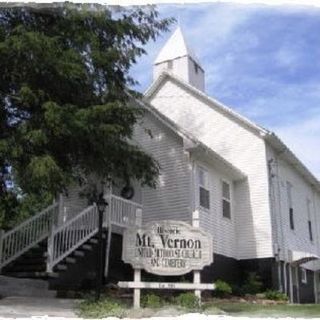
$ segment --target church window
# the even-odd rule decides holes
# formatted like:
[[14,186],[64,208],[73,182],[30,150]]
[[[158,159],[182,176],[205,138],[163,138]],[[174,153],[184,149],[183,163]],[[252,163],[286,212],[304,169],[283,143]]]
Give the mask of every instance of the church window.
[[210,209],[210,195],[209,188],[208,173],[204,168],[200,167],[198,167],[198,175],[199,195],[199,203],[200,207],[202,207],[206,209]]
[[231,199],[230,184],[225,181],[222,181],[222,211],[223,217],[231,219]]
[[308,225],[309,239],[312,243],[313,240],[313,232],[312,228],[311,213],[311,203],[310,199],[307,199],[307,207],[308,221]]
[[306,269],[302,268],[301,269],[301,282],[305,284],[307,284],[307,273]]
[[194,64],[194,68],[196,75],[198,72],[199,67],[195,62]]
[[289,211],[289,219],[290,229],[293,230],[294,230],[294,213],[293,209],[292,192],[292,185],[291,183],[287,181],[286,185],[287,187],[287,200]]

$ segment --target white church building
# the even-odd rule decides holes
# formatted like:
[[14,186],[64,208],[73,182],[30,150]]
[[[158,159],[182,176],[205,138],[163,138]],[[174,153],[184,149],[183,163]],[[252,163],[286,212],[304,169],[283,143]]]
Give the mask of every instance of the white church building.
[[154,63],[154,80],[144,95],[147,112],[144,125],[151,128],[154,138],[150,139],[144,137],[142,131],[137,129],[136,138],[140,145],[153,155],[160,163],[162,170],[159,187],[155,190],[142,190],[143,221],[171,218],[188,221],[195,217],[199,219],[201,227],[213,236],[214,264],[203,272],[204,277],[221,278],[232,281],[232,276],[239,277],[239,272],[256,271],[267,284],[286,293],[296,302],[320,302],[320,195],[320,183],[303,164],[275,134],[257,125],[205,94],[205,72],[198,59],[188,46],[179,26],[158,55]]
[[[188,46],[179,26],[157,56],[153,68],[154,80],[145,93],[143,100],[137,102],[146,111],[142,122],[136,125],[133,141],[160,163],[161,172],[157,188],[140,187],[137,183],[132,183],[133,191],[125,200],[120,186],[114,188],[109,196],[109,205],[106,226],[111,226],[114,234],[107,239],[106,256],[111,254],[109,275],[112,271],[125,274],[129,279],[132,275],[129,269],[121,269],[121,239],[122,230],[135,222],[132,214],[139,212],[142,218],[142,224],[153,221],[171,219],[191,223],[195,219],[199,221],[200,227],[213,237],[213,265],[205,267],[201,273],[202,281],[210,282],[220,279],[235,284],[249,272],[254,272],[261,277],[265,286],[286,292],[292,302],[309,303],[320,303],[320,182],[275,134],[261,127],[205,94],[205,72],[199,60]],[[16,231],[3,235],[0,250],[0,266],[4,274],[15,276],[14,264],[39,241],[48,241],[46,268],[47,275],[54,273],[59,275],[52,281],[69,281],[68,272],[83,274],[94,252],[94,237],[96,233],[96,222],[91,219],[94,208],[86,205],[85,200],[79,197],[78,188],[73,188],[67,196],[61,196],[59,202],[30,222],[34,224],[36,219],[54,210],[63,214],[55,228],[43,229],[40,237],[31,239],[27,245],[13,249],[6,247],[12,240]],[[69,236],[74,225],[88,225],[85,235]],[[63,237],[71,243],[63,250],[58,244]],[[86,260],[81,268],[81,258]],[[152,135],[146,133],[146,128],[151,131]],[[16,226],[20,233],[22,227]]]

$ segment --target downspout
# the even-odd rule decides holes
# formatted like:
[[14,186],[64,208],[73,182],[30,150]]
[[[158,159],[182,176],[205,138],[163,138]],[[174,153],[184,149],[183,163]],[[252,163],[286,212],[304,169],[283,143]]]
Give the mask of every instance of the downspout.
[[195,179],[196,181],[195,174],[196,162],[193,157],[192,154],[192,150],[194,150],[198,145],[194,142],[191,140],[187,138],[183,138],[183,148],[187,158],[188,158],[188,162],[190,178],[189,197],[189,220],[188,222],[192,225],[194,215],[196,208],[196,184]]
[[[277,157],[275,162],[276,174],[277,179],[276,180],[277,184],[278,200],[278,220],[279,229],[281,237],[281,244],[280,253],[282,254],[283,264],[283,281],[284,287],[282,292],[286,293],[288,296],[287,274],[287,261],[286,257],[287,253],[286,248],[284,237],[283,223],[282,218],[282,207],[281,202],[282,204],[281,188],[280,177],[279,162],[279,158]],[[281,257],[279,257],[280,259],[281,261]]]
[[195,159],[194,161],[191,157],[190,151],[189,153],[189,160],[191,163],[191,175],[190,186],[191,184],[190,193],[190,206],[191,204],[190,221],[192,225],[194,214],[195,209],[196,211],[195,198],[196,191],[195,180]]
[[[314,188],[313,189],[312,199],[313,201],[313,213],[315,224],[314,222],[315,229],[314,227],[316,238],[316,248],[318,248],[318,250],[317,254],[319,254],[320,256],[319,247],[320,249],[319,234],[319,228],[317,214],[318,210],[316,203],[316,192]],[[314,291],[315,303],[320,303],[319,298],[319,293],[318,293],[320,290],[319,285],[320,287],[320,280],[319,282],[320,276],[319,272],[318,270],[314,270]]]
[[289,278],[290,294],[290,303],[293,303],[293,282],[292,271],[292,267],[290,263],[288,263],[289,269]]
[[287,267],[288,263],[285,261],[284,260],[283,268],[284,274],[283,272],[284,276],[284,293],[288,295],[289,296],[288,288],[287,283],[288,283],[287,278]]
[[275,228],[275,233],[274,231],[275,236],[274,241],[275,239],[274,247],[273,245],[274,254],[277,266],[278,288],[279,291],[283,292],[282,282],[281,265],[280,257],[279,256],[280,250],[278,238],[279,234],[278,233],[278,228],[277,217],[275,207],[275,192],[273,184],[273,179],[277,177],[276,176],[273,172],[272,164],[276,161],[272,158],[267,161],[268,167],[269,187],[269,191],[270,209],[273,223]]

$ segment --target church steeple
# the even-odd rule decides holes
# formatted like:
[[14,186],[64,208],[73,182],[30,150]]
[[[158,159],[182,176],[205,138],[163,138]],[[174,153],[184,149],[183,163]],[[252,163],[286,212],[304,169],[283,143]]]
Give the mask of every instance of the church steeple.
[[200,64],[198,59],[192,50],[187,44],[184,37],[179,25],[159,53],[154,63],[154,80],[160,75],[163,70],[169,71],[181,78],[188,83],[193,86],[202,91],[204,91],[204,71]]

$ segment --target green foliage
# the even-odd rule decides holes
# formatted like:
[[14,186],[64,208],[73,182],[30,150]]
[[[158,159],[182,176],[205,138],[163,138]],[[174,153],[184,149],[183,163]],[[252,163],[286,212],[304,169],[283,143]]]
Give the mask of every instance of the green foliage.
[[245,294],[256,294],[260,292],[262,292],[263,284],[259,276],[254,272],[249,272],[246,280],[244,283],[241,288],[241,291]]
[[114,317],[123,318],[126,314],[126,309],[124,306],[108,297],[103,298],[98,301],[92,300],[94,299],[85,300],[80,303],[78,307],[79,313],[80,316],[86,318],[97,318]]
[[[155,40],[160,33],[167,31],[172,19],[159,19],[157,11],[151,6],[127,8],[65,3],[57,3],[52,5],[1,7],[0,12],[0,201],[0,220],[16,214],[9,204],[18,200],[19,196],[46,194],[53,196],[65,190],[71,183],[83,181],[94,172],[99,178],[98,183],[108,180],[120,180],[127,182],[132,178],[152,187],[156,185],[159,168],[158,164],[153,158],[131,142],[134,125],[143,115],[143,110],[132,101],[139,94],[127,88],[136,83],[129,75],[129,70],[139,57],[147,52],[142,47],[150,40]],[[6,178],[2,172],[5,167],[12,167],[10,179],[19,191],[7,195]]]
[[278,301],[287,301],[288,299],[287,295],[284,293],[274,290],[269,290],[265,291],[264,295],[266,299]]
[[214,314],[221,313],[225,315],[244,317],[249,318],[255,317],[253,318],[286,318],[288,317],[297,319],[318,318],[320,313],[320,304],[265,304],[242,302],[244,303],[236,302],[230,302],[225,301],[221,302],[215,302],[206,306],[206,313],[209,314],[212,307]]
[[141,303],[142,307],[153,308],[159,308],[162,306],[163,302],[161,298],[157,295],[153,294],[144,294],[141,299]]
[[53,199],[52,196],[48,193],[30,194],[22,196],[17,197],[13,192],[7,192],[1,197],[0,206],[0,229],[10,229],[20,223],[24,220],[36,213],[40,211],[52,203]]
[[200,308],[200,303],[199,298],[195,296],[195,294],[191,292],[186,292],[188,293],[182,293],[175,298],[174,301],[176,304],[186,309],[191,310],[196,310]]
[[215,283],[215,290],[213,291],[213,295],[221,298],[226,297],[232,294],[232,289],[230,285],[226,282],[221,280],[217,280]]

